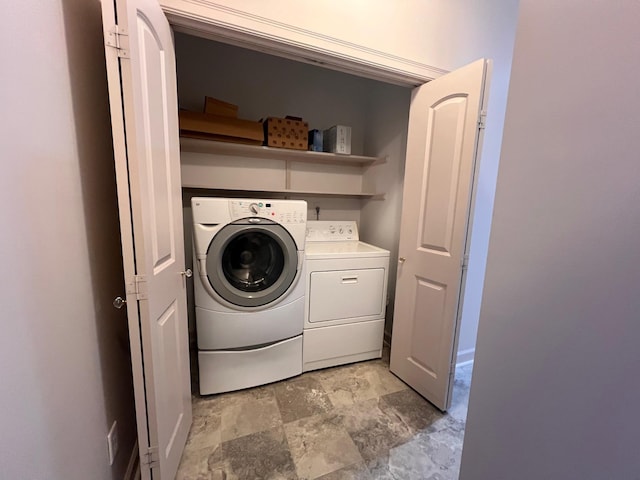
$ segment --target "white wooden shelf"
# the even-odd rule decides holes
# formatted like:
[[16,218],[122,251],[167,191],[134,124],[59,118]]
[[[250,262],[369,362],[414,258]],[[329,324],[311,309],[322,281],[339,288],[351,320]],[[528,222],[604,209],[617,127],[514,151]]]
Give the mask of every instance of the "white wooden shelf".
[[364,166],[386,162],[386,157],[375,157],[355,155],[349,155],[321,152],[298,150],[232,143],[201,139],[180,137],[180,148],[182,152],[203,153],[244,157],[272,159],[302,162],[342,164],[355,164]]
[[187,184],[183,183],[182,187],[186,189],[205,190],[220,192],[241,192],[264,193],[270,193],[288,195],[300,195],[319,196],[334,197],[351,198],[374,199],[384,200],[384,194],[368,192],[340,192],[318,191],[307,190],[287,189],[256,189],[252,188],[248,189],[242,188],[226,188],[214,187],[204,184]]
[[182,188],[214,190],[218,192],[242,192],[271,193],[282,195],[300,195],[338,197],[369,199],[383,199],[385,195],[366,191],[364,180],[364,173],[370,166],[385,162],[387,157],[372,157],[274,148],[183,137],[180,139],[181,153]]

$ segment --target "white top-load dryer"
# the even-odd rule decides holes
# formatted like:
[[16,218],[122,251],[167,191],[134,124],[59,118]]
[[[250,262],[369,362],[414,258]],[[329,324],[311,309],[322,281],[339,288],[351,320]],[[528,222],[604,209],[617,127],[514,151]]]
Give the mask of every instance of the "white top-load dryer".
[[307,371],[347,363],[381,357],[382,352],[389,262],[389,251],[360,241],[356,221],[308,221],[307,226],[306,259],[307,281],[303,355],[303,370]]
[[304,273],[304,256],[307,206],[305,201],[193,197],[192,201],[194,252],[194,261],[198,274],[194,282],[200,389],[201,394],[219,393],[263,384],[300,374],[302,362],[302,339],[306,277]]

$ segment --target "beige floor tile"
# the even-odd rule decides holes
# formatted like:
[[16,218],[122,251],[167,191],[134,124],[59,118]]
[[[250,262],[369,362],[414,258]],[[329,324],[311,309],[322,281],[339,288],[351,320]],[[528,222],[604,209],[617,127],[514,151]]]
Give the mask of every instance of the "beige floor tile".
[[207,448],[195,449],[187,447],[183,453],[179,467],[176,476],[176,480],[213,480],[209,468],[209,459],[212,455],[216,455],[216,448]]
[[282,418],[275,398],[272,394],[257,397],[249,395],[241,396],[236,397],[233,402],[229,402],[224,405],[221,410],[221,439],[223,442],[254,433],[270,429],[282,425]]
[[363,371],[362,375],[370,384],[377,394],[379,396],[381,396],[397,392],[410,388],[390,371],[388,364],[378,361],[359,365]]
[[298,476],[302,479],[314,479],[349,466],[363,463],[363,459],[348,433],[342,425],[344,419],[340,415],[332,414],[325,414],[306,418],[286,424],[284,428]]
[[221,448],[222,455],[214,461],[209,461],[209,467],[212,473],[216,475],[222,480],[246,480],[250,479],[275,480],[297,480],[296,470],[282,426],[251,434],[228,441],[222,443]]
[[444,416],[438,409],[428,402],[413,390],[408,389],[386,395],[380,398],[379,404],[379,408],[389,416],[400,418],[411,430],[414,434],[429,427],[436,421]]
[[351,466],[340,469],[320,477],[316,480],[374,480],[375,477],[372,476],[367,467],[363,464],[356,464]]
[[275,384],[273,388],[282,417],[284,423],[286,423],[303,418],[328,412],[333,408],[331,401],[318,379],[312,376],[303,375],[299,377]]
[[374,399],[348,407],[337,410],[343,418],[343,426],[347,430],[358,449],[366,464],[388,459],[390,449],[409,440],[413,434],[412,430],[394,413],[390,415],[379,408],[379,399]]
[[213,448],[217,447],[221,441],[221,417],[220,413],[211,413],[207,415],[194,414],[190,431],[185,448],[191,450],[199,450],[206,447]]
[[317,378],[327,393],[334,407],[348,406],[360,402],[376,398],[379,396],[376,390],[372,385],[367,378],[372,372],[365,368],[352,367],[336,369],[318,374]]

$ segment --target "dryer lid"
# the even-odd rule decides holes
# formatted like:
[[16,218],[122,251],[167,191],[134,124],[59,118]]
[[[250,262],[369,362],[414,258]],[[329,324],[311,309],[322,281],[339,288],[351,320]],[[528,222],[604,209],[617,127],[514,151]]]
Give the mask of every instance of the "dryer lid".
[[305,254],[307,259],[323,259],[346,258],[381,257],[389,257],[390,252],[382,248],[359,241],[328,241],[326,242],[308,242]]

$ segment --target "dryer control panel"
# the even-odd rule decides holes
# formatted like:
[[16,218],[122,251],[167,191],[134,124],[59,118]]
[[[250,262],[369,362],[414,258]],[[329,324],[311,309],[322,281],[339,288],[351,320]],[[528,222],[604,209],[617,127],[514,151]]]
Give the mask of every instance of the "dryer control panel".
[[250,199],[252,200],[230,200],[229,203],[230,214],[232,219],[238,219],[250,217],[260,217],[267,218],[282,224],[303,224],[306,222],[307,212],[306,202]]
[[357,221],[308,221],[306,238],[308,242],[319,241],[358,241],[359,239],[357,225]]

